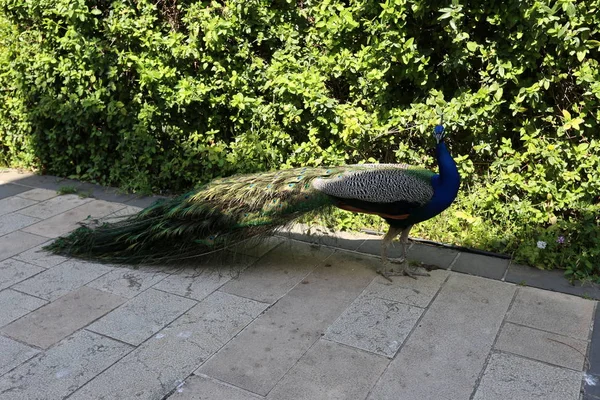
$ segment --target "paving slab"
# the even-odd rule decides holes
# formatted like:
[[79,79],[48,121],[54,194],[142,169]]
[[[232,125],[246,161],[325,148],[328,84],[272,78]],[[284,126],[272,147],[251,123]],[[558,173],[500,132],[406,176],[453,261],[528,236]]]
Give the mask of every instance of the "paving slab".
[[56,255],[50,252],[42,249],[53,241],[51,240],[16,255],[12,258],[22,261],[42,267],[46,269],[51,268],[63,262],[68,260],[68,258],[61,256]]
[[21,231],[17,231],[0,237],[0,260],[4,260],[31,248],[32,248],[46,241],[47,238],[27,233]]
[[18,185],[17,185],[10,183],[2,183],[4,184],[0,184],[0,199],[2,199],[13,196],[22,192],[29,190],[29,188]]
[[[380,239],[375,236],[371,236],[371,238],[367,238],[356,250],[357,252],[373,255],[377,257],[381,257],[382,235]],[[388,257],[393,259],[394,258],[402,258],[402,247],[400,241],[394,240],[388,249]],[[410,249],[410,242],[408,245]]]
[[254,400],[263,399],[265,398],[227,384],[223,383],[202,375],[193,375],[180,385],[172,395],[167,399],[172,400],[204,400],[208,399],[213,400]]
[[[324,332],[327,328],[362,291],[373,279],[374,273],[368,266],[377,260],[370,258],[363,258],[347,253],[337,253],[326,261],[328,266],[319,267],[251,324],[205,364],[198,372],[261,395],[266,395],[284,375]],[[234,365],[230,360],[236,360]]]
[[435,246],[417,243],[413,243],[408,252],[407,258],[412,261],[417,261],[426,264],[436,266],[443,269],[448,269],[456,258],[458,254],[458,251]]
[[261,302],[272,303],[284,295],[301,281],[313,270],[332,254],[332,249],[320,249],[305,243],[289,241],[277,247],[258,262],[240,274],[238,278],[230,281],[222,287],[221,291],[253,299]]
[[385,358],[324,340],[319,340],[282,379],[268,395],[266,399],[281,400],[309,400],[350,399],[364,399],[390,361]]
[[41,298],[52,301],[74,290],[99,277],[111,271],[113,269],[107,265],[91,263],[75,259],[71,259],[53,268],[48,269],[37,275],[21,282],[13,286],[14,289]]
[[276,236],[272,236],[259,240],[255,239],[251,239],[230,248],[229,250],[239,254],[241,254],[257,258],[257,259],[262,257],[277,246],[283,243],[284,239],[280,237]]
[[76,195],[63,195],[61,196],[55,197],[24,209],[20,210],[19,213],[28,216],[42,219],[46,219],[65,212],[71,209],[92,201],[94,199],[86,198],[81,198]]
[[13,259],[7,259],[3,261],[0,261],[0,290],[4,289],[46,270],[44,268],[37,266]]
[[11,196],[6,198],[0,199],[0,216],[11,213],[20,209],[28,207],[32,205],[37,204],[37,201],[30,200],[28,199],[15,196]]
[[[50,238],[56,238],[66,234],[79,227],[79,223],[86,220],[90,220],[104,217],[115,212],[125,207],[125,205],[117,203],[112,203],[100,200],[92,200],[83,205],[72,208],[67,211],[46,219],[33,225],[29,226],[23,230],[27,232]],[[51,198],[48,202],[55,200]]]
[[430,277],[418,279],[414,279],[404,276],[394,276],[392,282],[378,275],[369,286],[365,290],[364,295],[374,297],[390,300],[405,304],[424,308],[428,306],[431,301],[442,285],[449,276],[449,272],[444,270],[435,270],[430,272]]
[[76,291],[70,293],[53,302],[41,307],[18,320],[0,329],[3,334],[40,348],[47,348],[122,304],[126,299],[111,294],[86,287],[82,287]]
[[0,236],[19,230],[28,226],[36,223],[40,221],[40,219],[22,215],[15,213],[11,213],[0,216]]
[[105,291],[124,297],[132,298],[169,276],[168,274],[160,272],[157,270],[141,269],[121,268],[115,267],[112,271],[86,284],[86,286]]
[[329,328],[325,334],[326,339],[391,358],[394,356],[409,334],[425,309],[375,297],[361,296],[353,302],[350,306]]
[[13,369],[37,354],[39,351],[23,344],[0,335],[0,376],[1,376]]
[[58,196],[57,190],[51,190],[39,188],[35,188],[37,189],[33,189],[17,194],[18,197],[36,201],[44,201]]
[[115,364],[74,394],[69,400],[93,399],[100,400],[161,399],[177,387],[197,368],[264,310],[268,305],[247,299],[219,292],[215,292],[183,315],[173,323],[155,335],[126,357]]
[[581,373],[508,354],[497,353],[492,355],[473,400],[514,400],[533,399],[556,400],[578,400],[581,383]]
[[587,341],[590,329],[595,302],[561,293],[556,293],[528,287],[520,287],[514,303],[507,318],[508,321],[527,326]]
[[495,348],[501,350],[559,366],[581,371],[583,370],[587,345],[587,341],[575,339],[539,330],[510,323],[506,323],[502,329],[498,338]]
[[47,304],[47,301],[9,289],[0,291],[0,327],[8,324],[13,321],[46,304]]
[[515,292],[515,286],[483,278],[452,273],[413,332],[381,378],[368,399],[468,399],[486,360]]
[[0,379],[0,400],[39,400],[60,399],[64,398],[129,352],[132,348],[127,345],[87,331],[80,331],[44,353],[40,354]]
[[219,255],[210,259],[199,262],[197,267],[185,267],[180,269],[175,273],[169,276],[156,285],[155,288],[171,293],[197,300],[202,300],[216,290],[221,287],[232,279],[237,277],[247,268],[258,259],[254,257],[226,252],[224,252]]
[[137,346],[160,330],[195,305],[196,301],[153,289],[148,289],[129,301],[92,324],[87,329],[122,341]]
[[505,274],[509,264],[509,260],[507,259],[496,258],[482,255],[462,252],[458,257],[452,267],[452,271],[460,272],[480,276],[488,278],[500,280]]
[[328,246],[348,250],[356,250],[362,245],[366,238],[372,237],[364,234],[336,231],[332,231],[318,227],[310,227],[303,225],[296,225],[289,230],[279,232],[279,235],[285,238],[310,243],[321,246]]

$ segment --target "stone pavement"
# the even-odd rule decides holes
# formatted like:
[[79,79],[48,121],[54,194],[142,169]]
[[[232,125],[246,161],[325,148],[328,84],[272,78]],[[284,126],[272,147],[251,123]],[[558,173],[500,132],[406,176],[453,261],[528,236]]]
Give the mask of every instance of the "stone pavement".
[[76,227],[78,222],[87,218],[116,217],[134,212],[150,201],[91,186],[94,197],[58,196],[55,189],[70,183],[8,171],[0,174],[0,400],[33,399],[197,399],[249,400],[254,399],[456,399],[497,400],[519,399],[593,400],[600,395],[600,318],[595,318],[598,288],[570,286],[559,274],[534,270],[500,259],[418,244],[411,246],[410,258],[440,267],[428,278],[395,277],[391,283],[376,274],[378,241],[368,235],[305,236],[293,231],[259,244],[244,246],[193,266],[158,266],[137,268],[91,263],[55,256],[39,250],[44,244]]

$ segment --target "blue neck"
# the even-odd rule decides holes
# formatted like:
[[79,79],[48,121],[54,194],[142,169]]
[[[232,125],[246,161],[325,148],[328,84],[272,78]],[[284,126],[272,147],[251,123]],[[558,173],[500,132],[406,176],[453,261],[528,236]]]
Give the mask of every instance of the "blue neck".
[[437,144],[435,151],[439,169],[439,174],[432,177],[432,185],[434,189],[434,195],[427,207],[430,211],[435,213],[432,216],[440,213],[451,205],[457,195],[460,184],[460,176],[458,172],[456,164],[443,141]]
[[433,217],[439,214],[451,205],[457,195],[460,184],[460,177],[456,165],[444,143],[441,142],[436,145],[435,153],[439,168],[439,174],[432,177],[431,182],[434,192],[432,199],[425,206],[405,220],[407,224],[412,224],[424,221]]

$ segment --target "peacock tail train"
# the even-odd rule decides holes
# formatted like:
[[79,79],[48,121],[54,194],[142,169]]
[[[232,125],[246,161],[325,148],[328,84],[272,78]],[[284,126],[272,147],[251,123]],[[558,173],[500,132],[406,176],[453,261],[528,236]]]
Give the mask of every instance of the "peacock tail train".
[[[427,170],[402,164],[366,164],[329,168],[297,168],[264,173],[231,176],[214,180],[196,190],[175,198],[157,203],[122,221],[111,223],[106,222],[96,227],[82,226],[67,236],[58,239],[45,248],[55,253],[80,258],[107,262],[133,264],[166,262],[202,256],[237,244],[248,239],[265,237],[308,212],[326,213],[329,207],[336,204],[338,197],[345,198],[350,190],[354,197],[366,201],[393,201],[398,192],[409,190],[415,193],[400,193],[404,198],[413,196],[419,204],[426,202],[432,195],[430,180],[433,173]],[[380,190],[373,190],[373,182],[378,180],[386,184],[376,185]]]

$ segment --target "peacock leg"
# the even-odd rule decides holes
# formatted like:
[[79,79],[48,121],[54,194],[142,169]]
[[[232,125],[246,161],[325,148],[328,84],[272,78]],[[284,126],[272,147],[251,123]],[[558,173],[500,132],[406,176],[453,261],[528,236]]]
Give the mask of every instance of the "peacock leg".
[[388,277],[388,272],[386,267],[389,263],[388,257],[387,255],[388,249],[393,240],[398,234],[402,232],[402,229],[390,226],[386,234],[382,239],[381,254],[381,258],[382,266],[376,272],[381,275],[390,281],[392,280]]
[[[407,260],[407,254],[408,236],[412,225],[411,225],[404,229],[392,228],[391,226],[390,229],[383,240],[382,259],[383,266],[381,271],[377,271],[387,279],[391,281],[390,276],[406,275],[416,279],[417,276],[427,276],[431,275],[423,268],[419,267],[412,267]],[[402,248],[402,258],[388,261],[387,256],[387,248],[393,239],[400,231],[401,233],[400,240]],[[385,266],[388,262],[399,265],[398,266],[388,271]],[[392,229],[396,229],[392,237],[388,238]],[[384,252],[386,256],[383,256]]]

